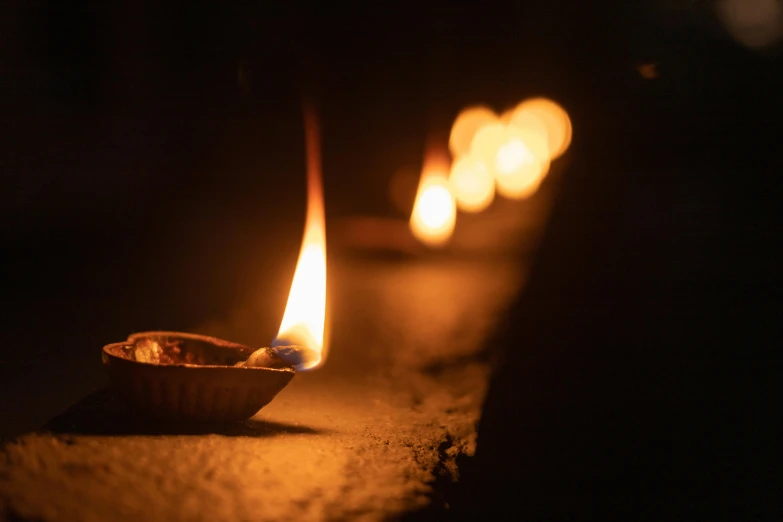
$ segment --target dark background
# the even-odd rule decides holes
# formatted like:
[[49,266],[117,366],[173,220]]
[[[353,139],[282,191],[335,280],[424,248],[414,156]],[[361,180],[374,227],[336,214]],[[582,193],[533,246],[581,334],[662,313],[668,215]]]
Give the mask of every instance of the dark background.
[[[223,312],[261,288],[275,296],[290,283],[304,215],[304,162],[300,104],[302,91],[315,97],[322,115],[328,220],[348,214],[394,215],[387,188],[394,171],[419,166],[427,136],[446,129],[460,108],[480,101],[501,110],[530,95],[543,94],[560,102],[570,113],[576,131],[570,159],[575,178],[558,214],[563,222],[624,223],[626,244],[589,247],[595,228],[554,227],[550,241],[580,245],[583,252],[672,251],[666,265],[636,263],[640,272],[675,273],[680,259],[695,266],[705,253],[698,238],[709,242],[710,259],[753,259],[757,248],[772,248],[775,234],[756,234],[751,245],[723,239],[745,237],[747,230],[778,226],[782,74],[780,49],[750,49],[734,39],[717,18],[710,2],[490,2],[458,4],[444,2],[314,6],[292,2],[223,5],[162,5],[158,2],[12,2],[2,8],[0,60],[1,289],[0,371],[5,435],[32,428],[103,381],[93,361],[96,347],[142,329],[185,329]],[[744,303],[763,293],[766,311],[778,304],[769,284],[742,285]],[[728,263],[703,276],[705,287],[723,284],[737,268]],[[778,281],[776,262],[768,255],[762,269],[768,280]],[[658,78],[644,78],[638,66],[655,63]],[[563,277],[561,272],[534,272],[533,282]],[[521,325],[527,305],[521,303],[509,323]],[[643,293],[642,286],[621,296],[632,301]],[[508,428],[501,413],[495,417],[499,433]],[[741,316],[742,325],[753,331],[753,317]],[[598,205],[578,213],[579,201]],[[523,336],[524,325],[510,329]]]

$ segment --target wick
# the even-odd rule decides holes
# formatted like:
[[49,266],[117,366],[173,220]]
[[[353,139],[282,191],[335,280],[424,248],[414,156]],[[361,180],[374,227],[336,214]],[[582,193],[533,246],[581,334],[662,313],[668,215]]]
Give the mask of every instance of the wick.
[[277,369],[293,368],[304,362],[304,351],[301,346],[293,345],[288,345],[284,346],[264,347],[257,350],[250,355],[247,360],[235,364],[234,367],[261,367]]

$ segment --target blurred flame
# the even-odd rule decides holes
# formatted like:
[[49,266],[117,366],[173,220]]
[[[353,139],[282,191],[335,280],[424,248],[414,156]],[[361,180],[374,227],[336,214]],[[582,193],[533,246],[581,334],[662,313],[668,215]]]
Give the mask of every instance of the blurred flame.
[[305,228],[302,244],[286,307],[277,337],[272,346],[294,345],[302,349],[303,362],[296,366],[298,370],[312,369],[321,365],[325,359],[327,349],[324,338],[326,302],[326,246],[323,190],[320,166],[320,147],[318,126],[314,113],[305,109],[305,130],[307,153],[307,179],[308,195]]
[[475,106],[462,110],[453,123],[449,139],[449,147],[452,154],[455,158],[462,156],[468,153],[475,135],[478,130],[482,127],[498,120],[498,116],[490,108],[483,106]]
[[504,143],[506,136],[506,125],[498,121],[487,124],[483,126],[476,132],[470,148],[472,154],[486,162],[490,169],[494,169],[495,159],[499,149]]
[[[492,203],[496,192],[507,198],[522,199],[534,194],[549,171],[550,163],[564,153],[571,144],[572,126],[567,112],[557,103],[547,98],[539,97],[526,100],[499,116],[487,106],[472,106],[459,113],[452,126],[448,145],[454,160],[448,180],[451,193],[461,211],[478,212],[484,210]],[[424,207],[414,208],[410,226],[418,236],[425,230],[437,228],[435,215],[442,219],[447,239],[454,225],[447,225],[449,204],[442,188],[437,188],[443,211],[433,211],[436,189],[427,192],[435,183],[422,176],[416,201],[418,206],[427,201],[426,212],[435,212],[428,218],[430,225],[425,224]]]
[[498,192],[505,197],[513,199],[520,199],[528,197],[535,192],[548,171],[548,160],[544,157],[538,156],[532,151],[530,146],[520,137],[512,136],[498,151],[496,159],[496,180]]
[[456,221],[456,207],[455,200],[450,190],[448,178],[448,162],[443,155],[430,151],[426,158],[410,221],[410,228],[415,237],[425,244],[431,247],[440,247],[445,245],[452,236]]
[[510,111],[509,124],[519,129],[545,138],[550,160],[556,159],[564,153],[570,145],[572,133],[571,121],[566,111],[554,101],[546,98],[533,98],[522,102]]
[[501,123],[493,123],[482,128],[476,133],[471,150],[488,165],[496,183],[497,192],[506,198],[519,199],[528,197],[536,191],[542,179],[548,172],[549,167],[548,148],[540,133],[530,129],[523,129]]
[[523,166],[535,164],[537,160],[535,156],[525,143],[521,140],[517,138],[512,138],[500,146],[496,155],[496,171],[500,174],[505,176],[510,175]]
[[503,115],[503,121],[512,129],[511,132],[521,136],[522,141],[526,142],[532,153],[539,159],[551,158],[551,151],[549,141],[549,132],[544,121],[535,111],[525,110],[523,109],[519,110],[515,109],[508,111]]
[[479,212],[487,208],[494,201],[495,189],[495,181],[490,170],[483,161],[471,154],[458,159],[453,163],[449,179],[451,189],[459,209],[468,212]]

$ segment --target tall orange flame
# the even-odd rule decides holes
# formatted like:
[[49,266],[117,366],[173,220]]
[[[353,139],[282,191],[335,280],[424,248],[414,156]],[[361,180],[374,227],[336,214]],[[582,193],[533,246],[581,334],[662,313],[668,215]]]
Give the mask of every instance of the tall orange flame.
[[298,370],[312,369],[321,365],[325,360],[327,349],[325,337],[326,287],[326,245],[323,189],[321,169],[319,125],[313,109],[306,106],[304,111],[307,164],[307,185],[308,195],[305,228],[301,248],[286,307],[277,337],[271,345],[275,346],[294,345],[300,353],[303,362],[296,366]]

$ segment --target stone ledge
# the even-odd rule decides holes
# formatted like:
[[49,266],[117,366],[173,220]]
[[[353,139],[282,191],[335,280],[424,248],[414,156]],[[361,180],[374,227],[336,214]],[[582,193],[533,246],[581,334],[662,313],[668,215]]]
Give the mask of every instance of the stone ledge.
[[[502,310],[520,287],[520,265],[515,260],[473,262],[406,262],[395,266],[352,266],[351,286],[341,289],[352,299],[339,298],[333,334],[334,351],[324,369],[301,374],[252,420],[241,425],[200,428],[154,425],[132,417],[113,393],[105,390],[89,396],[40,430],[5,443],[0,454],[0,504],[4,520],[45,521],[240,520],[387,520],[426,507],[433,501],[432,486],[436,479],[449,481],[457,479],[456,457],[473,454],[476,425],[488,378],[488,364],[476,358]],[[254,325],[252,312],[245,321],[233,319],[223,332],[217,324],[206,332],[234,339],[251,338]]]

